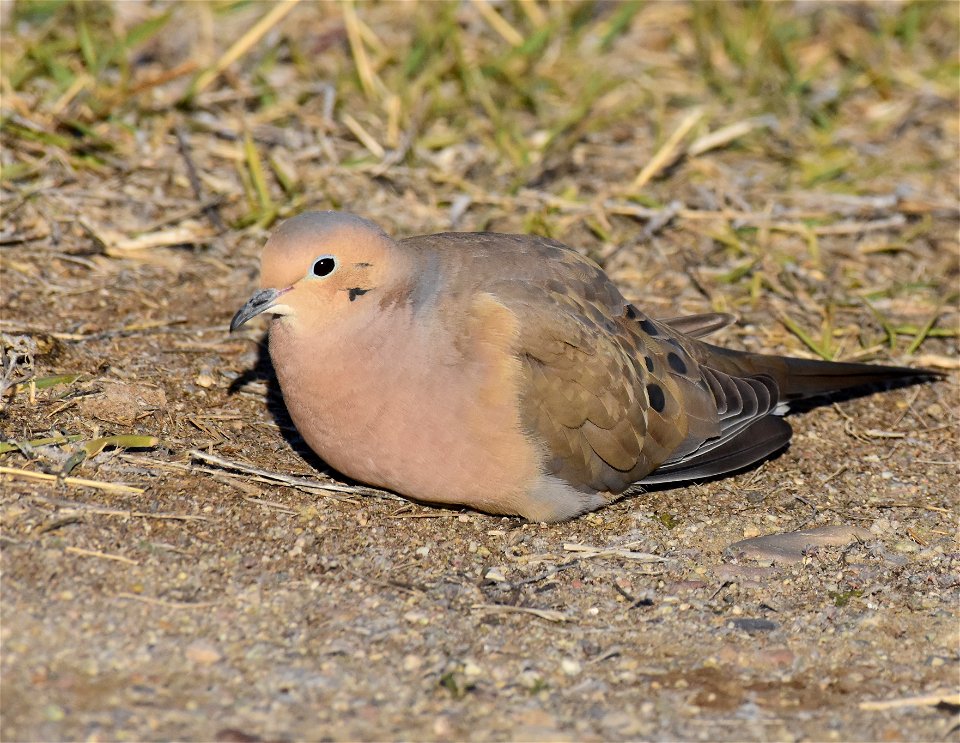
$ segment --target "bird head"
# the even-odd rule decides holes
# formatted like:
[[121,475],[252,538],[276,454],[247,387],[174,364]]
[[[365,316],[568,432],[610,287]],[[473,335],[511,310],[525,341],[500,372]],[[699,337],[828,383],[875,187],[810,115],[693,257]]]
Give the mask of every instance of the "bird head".
[[300,328],[329,325],[358,309],[359,303],[369,303],[375,294],[389,285],[396,258],[397,244],[373,222],[347,213],[326,211],[304,213],[286,221],[271,235],[264,248],[261,260],[260,288],[233,317],[229,330],[235,330],[254,317],[263,313],[282,316],[284,322]]

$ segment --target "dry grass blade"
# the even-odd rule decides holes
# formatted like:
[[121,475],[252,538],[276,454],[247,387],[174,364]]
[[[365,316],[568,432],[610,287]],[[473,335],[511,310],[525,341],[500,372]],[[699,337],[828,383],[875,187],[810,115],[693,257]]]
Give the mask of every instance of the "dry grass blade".
[[[319,482],[303,478],[295,477],[265,470],[241,463],[229,460],[197,450],[191,450],[187,453],[197,459],[228,469],[237,470],[244,473],[261,477],[268,481],[314,492],[319,491],[328,491],[339,493],[359,494],[366,495],[381,491],[372,491],[367,488]],[[406,502],[403,498],[389,493],[383,492],[381,496]]]
[[31,496],[32,500],[63,508],[74,509],[96,515],[116,516],[128,518],[140,518],[175,521],[213,521],[208,517],[203,515],[162,512],[147,512],[103,507],[98,505],[41,496]]
[[345,27],[358,78],[364,93],[368,99],[375,99],[377,91],[376,77],[365,48],[360,25],[354,5],[353,0],[345,0],[342,5],[342,10]]
[[533,26],[540,28],[546,26],[549,21],[549,19],[545,12],[541,9],[536,0],[519,0],[519,5],[521,9],[528,18]]
[[125,592],[120,592],[114,595],[118,598],[136,601],[156,606],[173,609],[197,609],[214,607],[219,604],[216,602],[181,602],[171,601]]
[[872,438],[902,439],[908,436],[909,434],[903,432],[891,431],[886,431],[875,429],[862,429],[863,437]]
[[120,562],[135,566],[139,565],[138,561],[119,555],[115,555],[98,551],[85,549],[72,546],[65,547],[65,552],[82,556],[92,557]]
[[95,80],[89,75],[85,73],[81,73],[75,78],[73,82],[61,96],[51,107],[51,113],[56,116],[60,115],[81,91],[94,86]]
[[137,84],[130,89],[129,94],[131,96],[138,94],[150,89],[158,87],[184,76],[192,74],[197,70],[198,64],[194,60],[189,60],[169,69],[161,72],[154,76],[148,78]]
[[646,184],[673,161],[677,155],[677,148],[683,139],[701,119],[705,112],[703,108],[698,107],[688,113],[671,135],[636,177],[630,187],[630,191],[635,193],[641,191]]
[[276,214],[277,209],[270,194],[261,158],[249,129],[245,128],[243,138],[243,151],[248,170],[256,195],[259,208],[256,218],[265,226],[269,226]]
[[606,548],[574,543],[565,543],[563,547],[565,551],[579,553],[577,557],[586,559],[600,557],[615,557],[642,562],[665,562],[669,560],[661,556],[650,553],[638,552],[616,547]]
[[136,449],[151,448],[159,444],[159,439],[153,436],[135,435],[114,435],[91,440],[80,445],[87,457],[94,457],[108,447],[114,447],[120,449]]
[[128,257],[136,252],[171,246],[204,244],[215,236],[212,230],[199,224],[183,224],[170,228],[130,237],[109,228],[94,225],[82,219],[78,219],[77,223],[109,257]]
[[822,236],[831,235],[853,235],[876,231],[887,231],[902,227],[907,224],[907,217],[902,214],[896,214],[890,217],[870,221],[850,222],[843,222],[838,224],[813,227],[814,234]]
[[81,440],[83,436],[76,434],[64,436],[48,437],[26,441],[10,441],[0,443],[0,454],[16,450],[24,451],[26,449],[43,446],[54,446]]
[[514,606],[498,604],[475,604],[471,607],[476,610],[504,613],[512,613],[532,615],[545,620],[556,623],[560,623],[573,621],[573,617],[556,610],[529,608],[531,607]]
[[59,374],[39,378],[16,384],[13,388],[17,394],[31,388],[35,390],[41,390],[63,384],[72,384],[80,378],[81,374]]
[[265,507],[289,515],[297,515],[298,511],[290,508],[284,504],[255,497],[250,496],[246,496],[242,499],[246,502]]
[[202,244],[214,237],[214,233],[198,225],[180,225],[180,226],[137,236],[118,240],[106,248],[109,255],[115,250],[117,254],[181,245],[195,245]]
[[687,149],[687,155],[694,157],[714,149],[719,148],[757,129],[764,129],[776,127],[777,121],[774,116],[759,116],[731,124],[697,138]]
[[[178,148],[187,170],[187,175],[196,200],[202,203],[207,201],[204,196],[204,190],[191,151],[187,136],[182,126],[177,126],[174,132],[178,144]],[[226,228],[216,207],[217,202],[202,204],[201,209],[218,232],[222,232]],[[172,218],[162,224],[179,222],[179,218]],[[160,224],[155,227],[164,226]]]
[[473,5],[488,24],[506,41],[511,45],[515,47],[523,45],[524,37],[501,15],[485,0],[472,0]]
[[930,333],[937,321],[940,315],[941,309],[938,307],[936,311],[931,315],[926,323],[919,329],[914,338],[908,346],[906,350],[906,355],[911,355],[916,352]]
[[928,706],[947,705],[955,707],[960,706],[960,693],[955,689],[942,689],[937,691],[921,695],[887,700],[865,701],[859,704],[859,709],[871,711],[879,711],[922,706]]
[[6,475],[23,479],[28,479],[46,482],[63,483],[67,485],[78,487],[85,487],[110,492],[139,494],[144,493],[144,489],[121,484],[74,477],[68,477],[60,478],[54,475],[15,468],[0,466],[0,475]]
[[195,96],[207,88],[220,74],[252,48],[267,32],[277,24],[298,4],[301,0],[282,0],[268,12],[233,44],[217,61],[213,66],[200,74],[190,89],[189,97]]
[[386,152],[382,145],[351,115],[345,112],[340,116],[343,123],[365,148],[378,159],[384,158]]
[[923,354],[915,357],[916,364],[924,367],[954,371],[960,371],[960,358],[936,354]]
[[825,360],[831,361],[835,359],[825,347],[816,341],[794,320],[784,313],[779,313],[778,318],[784,326],[806,345],[812,351]]

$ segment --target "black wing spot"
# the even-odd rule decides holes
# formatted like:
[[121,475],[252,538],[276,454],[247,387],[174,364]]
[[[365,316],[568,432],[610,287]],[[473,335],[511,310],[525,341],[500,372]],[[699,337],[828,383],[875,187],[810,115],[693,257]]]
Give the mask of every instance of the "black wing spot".
[[655,367],[653,358],[648,355],[644,357],[644,361],[646,366],[647,371],[652,373]]
[[364,289],[357,287],[348,289],[349,295],[349,299],[351,302],[355,301],[358,296],[361,296],[367,293],[370,289]]
[[676,352],[670,352],[667,356],[667,360],[669,365],[672,370],[679,374],[686,374],[688,370],[686,363],[683,360]]
[[625,314],[628,319],[632,320],[636,320],[639,316],[639,314],[635,307],[631,304],[627,304],[625,308]]
[[665,396],[663,391],[659,385],[650,382],[646,387],[648,397],[650,405],[657,413],[663,412],[665,406]]
[[658,330],[656,326],[652,321],[647,318],[640,321],[639,326],[642,331],[648,335],[652,337],[658,337]]

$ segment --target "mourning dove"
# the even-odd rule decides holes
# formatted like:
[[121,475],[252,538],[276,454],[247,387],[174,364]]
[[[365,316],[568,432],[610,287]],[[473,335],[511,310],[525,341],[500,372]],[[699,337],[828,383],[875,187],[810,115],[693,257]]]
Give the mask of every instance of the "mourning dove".
[[260,290],[233,316],[231,331],[261,313],[270,313],[269,351],[287,408],[304,441],[332,467],[357,480],[425,502],[463,505],[493,514],[512,514],[547,523],[563,520],[611,503],[633,485],[701,479],[741,469],[784,447],[792,428],[780,416],[791,401],[861,385],[932,375],[908,368],[806,360],[731,351],[698,340],[733,321],[728,315],[709,314],[655,321],[629,303],[597,264],[556,241],[542,237],[488,233],[443,233],[395,241],[373,222],[345,213],[314,211],[285,221],[268,240],[262,254]]

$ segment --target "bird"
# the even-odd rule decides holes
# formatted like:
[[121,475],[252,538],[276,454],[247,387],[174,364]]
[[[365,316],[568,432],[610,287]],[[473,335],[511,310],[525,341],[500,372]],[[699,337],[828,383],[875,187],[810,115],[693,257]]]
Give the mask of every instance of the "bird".
[[559,522],[605,506],[638,487],[703,480],[735,472],[774,455],[788,444],[792,431],[783,414],[797,401],[852,388],[933,379],[937,373],[903,367],[813,360],[730,350],[702,340],[735,320],[717,312],[655,320],[627,300],[599,265],[566,245],[547,237],[486,232],[447,232],[395,240],[373,221],[343,211],[304,212],[283,222],[269,237],[260,256],[260,287],[232,317],[231,332],[260,314],[269,314],[268,351],[289,415],[305,443],[329,466],[352,479],[422,502],[525,518],[537,522]]

